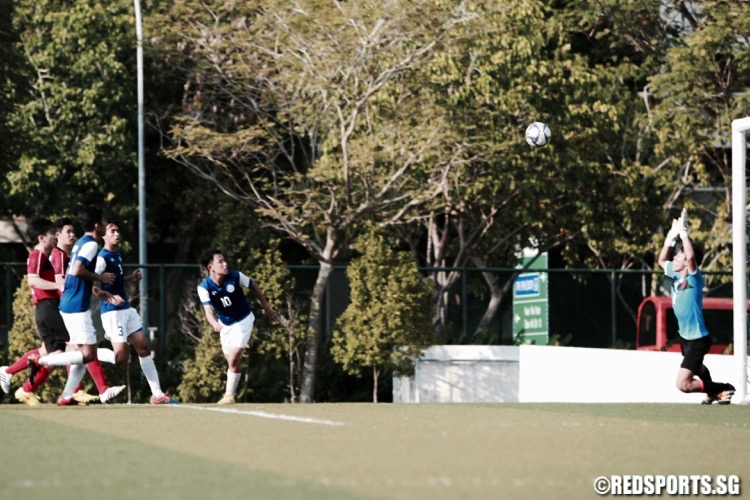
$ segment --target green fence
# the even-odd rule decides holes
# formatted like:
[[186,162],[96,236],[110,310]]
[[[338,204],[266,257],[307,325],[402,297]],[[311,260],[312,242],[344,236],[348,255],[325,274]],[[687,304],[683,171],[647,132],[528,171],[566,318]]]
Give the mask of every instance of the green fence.
[[[636,317],[639,305],[646,296],[664,294],[668,286],[662,273],[646,270],[546,269],[549,286],[549,303],[548,307],[550,336],[553,342],[577,347],[634,347],[636,339]],[[512,281],[519,271],[515,269],[493,268],[488,269],[424,268],[424,274],[457,271],[461,277],[446,295],[446,312],[439,340],[444,343],[462,343],[513,344],[512,323],[512,288],[505,293],[493,322],[485,332],[474,333],[490,298],[482,273],[490,273],[500,285]],[[199,265],[165,264],[149,264],[139,267],[148,271],[148,321],[157,352],[166,352],[171,335],[180,334],[176,320],[181,305],[187,300],[196,301],[195,288],[203,275]],[[0,343],[7,346],[7,333],[12,323],[12,307],[13,295],[25,272],[25,263],[0,263]],[[348,305],[349,290],[344,267],[335,267],[330,279],[323,314],[323,328],[326,333],[332,332],[336,319]],[[708,286],[707,296],[732,296],[731,272],[706,273]],[[297,293],[302,297],[309,296],[317,274],[317,266],[290,266],[298,285]],[[723,338],[731,338],[732,324],[731,313],[712,322],[714,333]],[[138,296],[131,301],[138,306]]]

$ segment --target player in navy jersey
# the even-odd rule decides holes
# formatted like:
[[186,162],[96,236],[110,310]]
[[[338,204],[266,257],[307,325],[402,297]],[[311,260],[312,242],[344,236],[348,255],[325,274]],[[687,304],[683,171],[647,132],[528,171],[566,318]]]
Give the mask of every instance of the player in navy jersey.
[[710,404],[714,402],[721,404],[729,404],[736,389],[730,384],[713,382],[708,368],[704,364],[704,358],[711,346],[711,339],[705,325],[702,311],[704,278],[698,267],[695,251],[689,236],[689,227],[686,210],[683,210],[680,218],[674,221],[658,257],[658,264],[665,269],[665,274],[674,280],[671,289],[673,308],[678,324],[683,360],[677,376],[676,384],[678,389],[685,393],[702,392],[708,394],[702,404]]
[[116,305],[104,300],[100,304],[101,317],[106,337],[112,343],[117,364],[128,360],[128,343],[133,346],[139,357],[139,361],[152,393],[149,404],[169,404],[173,401],[161,389],[159,377],[141,319],[136,310],[131,307],[125,289],[125,283],[140,281],[143,277],[139,268],[128,275],[124,274],[122,264],[123,260],[122,255],[118,250],[121,238],[119,221],[108,221],[103,239],[105,244],[97,256],[95,270],[96,274],[111,273],[115,276],[114,283],[101,285],[102,289],[122,299],[122,303]]
[[[94,272],[98,248],[97,239],[103,235],[106,227],[102,209],[96,206],[87,206],[79,214],[79,219],[86,233],[74,245],[60,303],[60,311],[70,336],[70,343],[74,350],[40,357],[37,363],[42,366],[71,366],[67,381],[63,393],[58,399],[58,405],[73,404],[73,395],[86,371],[85,364],[97,358],[97,339],[90,308],[90,299],[94,282],[113,284],[115,276],[111,273],[98,274]],[[105,403],[122,392],[125,386],[108,387],[105,392],[100,394],[100,402]],[[97,294],[100,299],[116,304],[122,303],[122,298],[114,296],[103,290],[97,289]]]
[[208,275],[198,286],[198,294],[208,321],[215,331],[219,333],[222,350],[228,363],[227,380],[225,394],[218,402],[219,406],[235,403],[234,397],[241,374],[241,357],[251,337],[255,317],[245,296],[242,288],[251,288],[260,302],[267,317],[272,321],[278,319],[276,313],[272,310],[258,285],[246,275],[237,271],[231,271],[220,250],[212,249],[203,253],[200,260],[201,265],[207,269]]

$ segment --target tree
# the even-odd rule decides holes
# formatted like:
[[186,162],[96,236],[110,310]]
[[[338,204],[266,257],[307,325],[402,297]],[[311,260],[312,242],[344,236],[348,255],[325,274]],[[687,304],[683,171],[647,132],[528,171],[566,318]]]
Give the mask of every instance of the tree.
[[354,260],[347,269],[351,290],[351,302],[338,321],[333,335],[331,352],[335,361],[351,374],[359,374],[363,368],[371,368],[373,381],[373,402],[377,402],[378,381],[381,374],[391,372],[397,375],[409,375],[413,373],[415,359],[432,343],[433,286],[420,275],[410,255],[405,252],[394,252],[387,244],[385,238],[371,231],[367,236],[358,240],[357,247],[362,249],[362,255]]
[[398,213],[433,196],[439,179],[429,173],[449,170],[462,158],[461,147],[441,115],[413,89],[400,84],[404,76],[426,62],[439,49],[458,20],[449,9],[422,2],[322,2],[310,0],[283,5],[227,4],[214,8],[179,2],[164,18],[163,27],[176,26],[182,36],[177,47],[184,53],[172,56],[195,64],[187,84],[182,114],[175,118],[169,134],[174,146],[167,153],[206,180],[214,181],[226,194],[257,209],[269,227],[303,246],[320,266],[309,309],[309,339],[304,363],[301,402],[313,402],[318,351],[322,332],[320,312],[325,289],[335,260],[341,256],[360,222],[387,211]]
[[134,185],[136,179],[135,148],[131,147],[135,133],[133,108],[135,101],[130,69],[135,67],[134,60],[131,5],[123,1],[104,4],[90,0],[71,3],[58,0],[14,1],[13,22],[19,38],[14,50],[23,56],[22,74],[17,78],[24,83],[14,90],[17,97],[8,119],[10,130],[25,142],[18,154],[18,163],[8,167],[3,180],[3,189],[14,212],[23,214],[34,213],[58,214],[61,209],[74,210],[84,203],[106,201],[117,206],[118,213],[124,213],[135,200]]
[[287,364],[289,401],[293,403],[298,401],[299,389],[301,385],[302,354],[307,338],[307,328],[301,302],[295,295],[295,281],[277,249],[279,242],[274,240],[252,271],[262,285],[264,294],[270,305],[279,315],[280,323],[261,322],[256,324],[256,336],[259,340],[257,349],[260,354],[268,354],[276,359],[285,358]]
[[651,168],[661,170],[663,187],[669,194],[662,201],[661,216],[669,221],[684,207],[688,208],[693,226],[691,236],[695,241],[705,242],[706,250],[703,265],[706,269],[724,270],[731,265],[732,232],[731,227],[731,155],[730,150],[731,120],[748,115],[750,108],[750,55],[748,49],[750,37],[750,6],[745,2],[705,1],[697,3],[675,2],[672,8],[680,14],[682,36],[676,40],[659,72],[655,72],[648,83],[653,100],[643,117],[654,139],[656,156]]
[[[643,167],[628,157],[635,152],[633,109],[640,103],[634,89],[623,86],[645,77],[651,64],[647,48],[644,53],[630,48],[642,40],[617,33],[606,38],[602,33],[630,30],[618,23],[628,15],[611,12],[610,2],[599,3],[597,9],[572,3],[548,7],[534,1],[477,5],[472,22],[457,27],[457,39],[414,78],[426,83],[433,100],[449,112],[451,126],[463,139],[470,164],[466,169],[453,169],[441,187],[440,195],[429,201],[426,210],[416,211],[407,234],[421,262],[453,271],[436,270],[438,327],[445,327],[449,293],[459,281],[463,267],[515,267],[517,251],[528,246],[542,251],[561,246],[571,261],[578,262],[581,245],[588,246],[587,263],[605,267],[618,257],[617,266],[631,266],[652,236],[649,227],[640,223],[651,207],[642,201],[656,191],[643,178]],[[475,335],[490,326],[512,282],[513,275],[501,282],[492,272],[482,272],[490,296]],[[553,142],[548,148],[530,151],[522,136],[527,124],[538,119],[553,125]],[[585,35],[607,47],[618,43],[616,55],[605,61],[604,52],[578,39]],[[637,27],[649,33],[656,31],[659,10],[654,8],[652,16]],[[606,212],[611,218],[597,218]]]

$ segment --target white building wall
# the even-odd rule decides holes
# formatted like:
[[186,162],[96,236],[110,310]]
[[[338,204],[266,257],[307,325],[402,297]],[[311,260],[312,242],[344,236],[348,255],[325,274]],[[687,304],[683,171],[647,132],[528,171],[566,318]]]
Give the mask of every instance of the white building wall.
[[[670,403],[699,403],[704,396],[698,393],[684,394],[675,388],[675,379],[682,358],[679,353],[523,345],[519,346],[431,346],[417,363],[414,377],[394,378],[393,399],[397,402],[566,402],[592,403],[641,402]],[[736,372],[732,356],[708,355],[705,362],[715,380],[738,384],[732,377]]]

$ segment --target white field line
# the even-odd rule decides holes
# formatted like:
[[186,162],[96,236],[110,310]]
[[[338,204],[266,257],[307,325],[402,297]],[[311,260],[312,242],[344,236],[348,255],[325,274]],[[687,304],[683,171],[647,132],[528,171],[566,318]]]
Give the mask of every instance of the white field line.
[[229,408],[219,408],[198,406],[186,404],[180,404],[178,405],[168,405],[175,408],[183,408],[204,411],[210,411],[224,413],[248,415],[257,417],[306,423],[334,426],[340,426],[347,425],[343,422],[302,417],[280,414],[276,414],[259,411],[248,411]]

